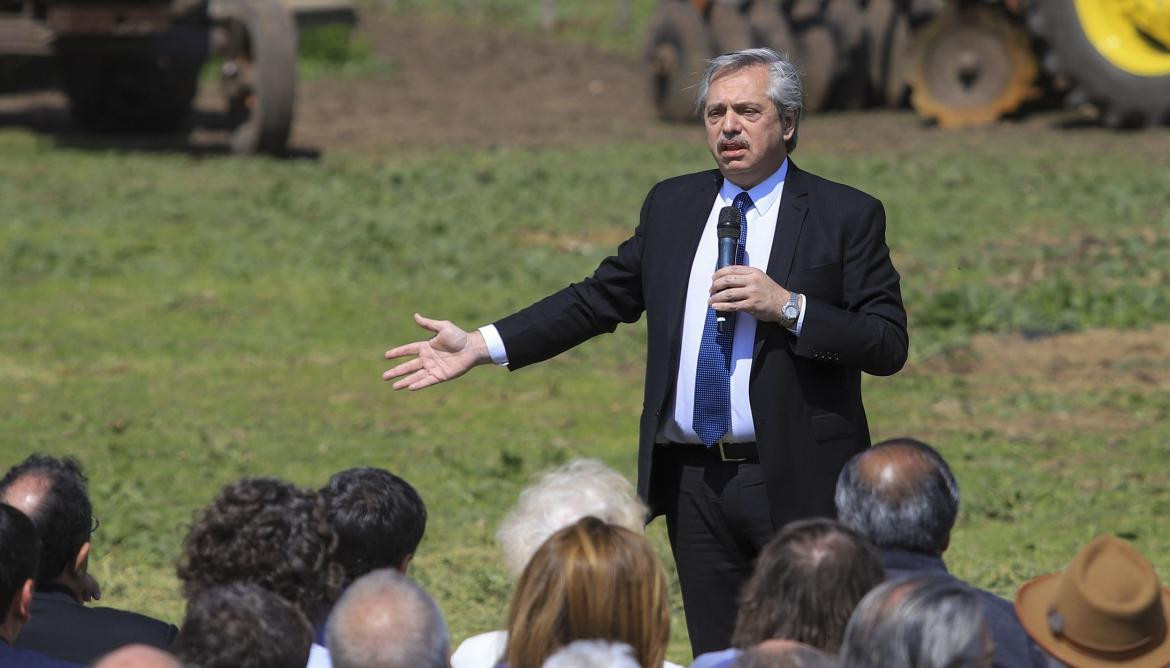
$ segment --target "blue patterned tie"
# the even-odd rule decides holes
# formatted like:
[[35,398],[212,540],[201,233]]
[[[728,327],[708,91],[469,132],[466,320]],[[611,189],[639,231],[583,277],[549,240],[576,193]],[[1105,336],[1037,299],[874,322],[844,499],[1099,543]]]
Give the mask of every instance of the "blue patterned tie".
[[[694,406],[692,427],[704,444],[710,447],[721,439],[731,428],[730,389],[729,384],[734,332],[734,314],[729,315],[730,325],[725,333],[717,332],[716,312],[708,306],[706,315],[696,370]],[[747,233],[745,211],[753,205],[747,192],[741,192],[734,198],[733,205],[739,212],[741,232],[736,253],[736,264],[742,264]]]

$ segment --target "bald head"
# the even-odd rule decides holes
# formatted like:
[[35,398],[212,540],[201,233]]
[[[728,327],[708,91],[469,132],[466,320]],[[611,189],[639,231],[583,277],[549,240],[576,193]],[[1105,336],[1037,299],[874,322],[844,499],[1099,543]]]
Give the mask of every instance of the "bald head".
[[746,651],[732,664],[732,668],[834,668],[837,664],[834,657],[806,644],[786,639],[770,639]]
[[391,569],[372,571],[355,581],[346,591],[330,614],[327,625],[327,642],[335,668],[446,668],[449,662],[450,640],[446,624],[436,603],[423,589],[401,573]]
[[48,476],[36,473],[31,473],[14,479],[0,494],[0,501],[16,508],[31,517],[40,507],[44,498],[52,488],[52,479]]
[[840,521],[864,535],[880,548],[891,548],[939,555],[946,549],[957,514],[959,499],[959,489],[951,471],[939,453],[925,443],[910,438],[901,438],[883,442],[851,459],[843,469],[838,479],[835,500]]
[[171,655],[156,648],[144,645],[128,645],[113,652],[100,659],[93,668],[183,668],[178,660]]

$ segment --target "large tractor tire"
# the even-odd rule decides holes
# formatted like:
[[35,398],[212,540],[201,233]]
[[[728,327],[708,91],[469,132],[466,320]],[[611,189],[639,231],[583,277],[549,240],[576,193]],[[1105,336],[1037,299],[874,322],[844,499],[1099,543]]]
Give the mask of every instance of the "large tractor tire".
[[213,45],[222,59],[221,86],[228,105],[228,112],[233,128],[230,140],[231,150],[238,154],[266,153],[279,154],[285,152],[291,128],[295,101],[296,79],[297,31],[292,16],[277,0],[215,0],[211,6],[211,16],[216,22]]
[[867,105],[869,96],[866,44],[866,25],[864,9],[854,0],[828,0],[823,11],[823,17],[832,30],[839,62],[835,79],[832,84],[831,107],[843,109],[859,109]]
[[651,73],[652,99],[660,118],[673,121],[682,121],[693,119],[696,113],[695,105],[697,89],[710,53],[711,40],[706,26],[691,2],[680,0],[662,0],[650,21],[645,56]]
[[759,45],[753,41],[753,36],[748,17],[741,11],[741,7],[736,3],[714,2],[710,8],[709,20],[711,35],[713,40],[716,53],[721,54],[751,48]]
[[196,92],[198,75],[202,62],[201,58],[173,56],[154,52],[136,52],[95,54],[86,50],[63,50],[58,61],[73,120],[87,130],[99,132],[181,132],[189,126],[191,104]]
[[1021,25],[1000,9],[989,5],[951,6],[914,36],[914,46],[908,67],[908,79],[911,89],[911,103],[920,116],[933,120],[943,127],[956,127],[992,123],[1039,94],[1034,84],[1039,68],[1032,53],[1030,38]]
[[1028,25],[1045,45],[1044,65],[1054,76],[1067,79],[1071,84],[1068,100],[1073,105],[1091,103],[1101,111],[1102,122],[1111,127],[1137,127],[1170,121],[1170,4],[1160,0],[1032,0],[1029,5]]
[[794,58],[797,53],[797,43],[789,22],[780,11],[779,6],[776,0],[754,0],[748,10],[748,19],[751,27],[754,44],[771,48],[787,58]]

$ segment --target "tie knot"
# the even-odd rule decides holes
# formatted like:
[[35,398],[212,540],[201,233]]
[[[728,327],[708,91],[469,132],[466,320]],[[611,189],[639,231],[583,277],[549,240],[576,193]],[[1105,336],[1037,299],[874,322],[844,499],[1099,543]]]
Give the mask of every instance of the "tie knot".
[[744,191],[736,195],[733,201],[733,205],[741,214],[745,214],[747,209],[751,207],[753,203],[750,197],[746,191]]

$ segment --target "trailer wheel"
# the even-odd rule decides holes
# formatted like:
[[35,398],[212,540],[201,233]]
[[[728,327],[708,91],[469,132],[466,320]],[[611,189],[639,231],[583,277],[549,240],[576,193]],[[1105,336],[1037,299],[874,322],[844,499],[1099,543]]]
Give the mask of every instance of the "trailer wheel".
[[1170,120],[1170,5],[1156,0],[1132,0],[1128,2],[1097,0],[1034,0],[1029,3],[1029,25],[1045,44],[1044,66],[1054,75],[1066,78],[1073,83],[1068,100],[1076,102],[1089,102],[1101,110],[1102,122],[1113,127],[1149,125]]
[[1028,35],[1022,26],[994,7],[979,5],[951,9],[940,14],[916,35],[908,75],[911,91],[911,103],[921,116],[937,121],[942,127],[953,127],[990,123],[1015,110],[1023,103],[1039,94],[1034,84],[1038,71]]
[[228,113],[233,126],[230,142],[232,151],[239,154],[264,153],[282,153],[286,148],[291,128],[295,100],[297,37],[296,27],[288,11],[276,0],[237,0],[212,5],[212,16],[217,21],[213,34],[213,48],[222,58],[221,87],[228,104]]
[[710,53],[710,36],[701,18],[690,1],[662,0],[649,23],[648,38],[644,56],[650,71],[651,91],[653,102],[660,118],[673,121],[684,121],[694,118],[697,87]]
[[747,49],[755,46],[748,18],[742,13],[737,5],[717,2],[710,7],[709,22],[716,53],[720,54]]

